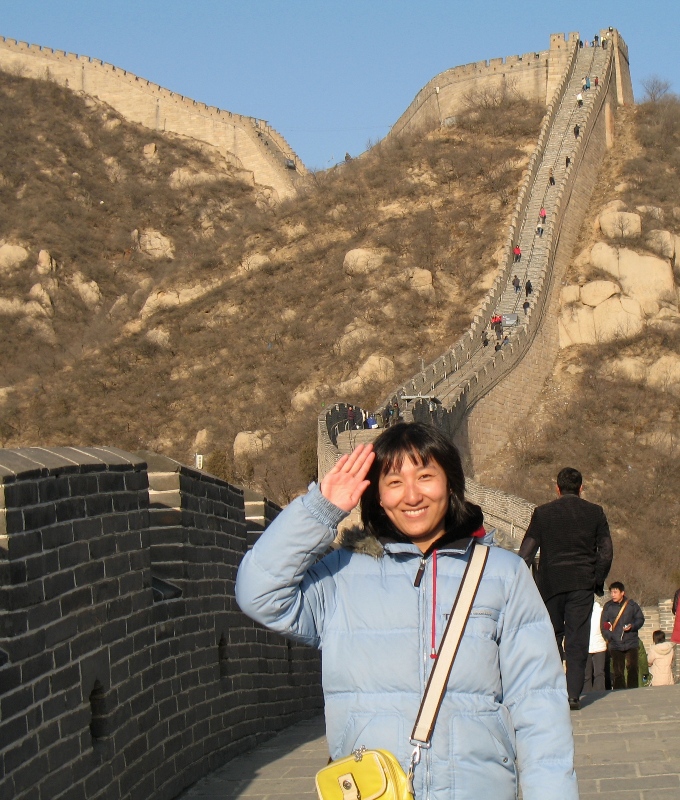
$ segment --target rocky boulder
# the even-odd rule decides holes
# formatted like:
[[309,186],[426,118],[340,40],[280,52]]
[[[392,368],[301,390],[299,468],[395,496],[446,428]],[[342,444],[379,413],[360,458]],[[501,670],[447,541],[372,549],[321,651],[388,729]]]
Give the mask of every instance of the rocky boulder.
[[371,381],[386,382],[393,380],[395,372],[394,362],[388,357],[376,353],[369,356],[367,360],[358,368],[358,375],[362,381],[367,382]]
[[624,293],[641,302],[647,300],[668,302],[675,298],[675,286],[673,272],[669,262],[655,256],[639,254],[626,248],[615,249],[602,241],[592,247],[591,260],[593,265],[607,272],[617,279]]
[[371,327],[359,320],[358,319],[346,326],[343,334],[334,347],[335,352],[341,356],[345,356],[354,352],[373,336],[374,331]]
[[594,308],[612,296],[621,292],[619,285],[611,281],[599,280],[586,283],[580,290],[580,299],[583,304]]
[[53,316],[54,311],[50,296],[44,287],[40,283],[36,283],[30,288],[29,295],[30,299],[39,303],[45,310],[49,316]]
[[253,431],[242,431],[237,434],[234,441],[233,448],[234,459],[241,462],[245,460],[251,459],[270,447],[272,443],[272,438],[270,434],[261,430]]
[[661,357],[649,368],[647,379],[648,384],[663,391],[669,391],[680,396],[680,356],[676,354],[669,354]]
[[95,310],[101,302],[102,298],[100,289],[96,281],[92,280],[88,281],[80,272],[75,272],[71,280],[73,287],[85,305],[91,310]]
[[164,327],[158,327],[149,330],[146,334],[147,339],[161,349],[167,349],[170,344],[170,333],[168,329]]
[[343,263],[343,268],[347,275],[355,275],[371,273],[378,269],[382,264],[384,260],[384,253],[378,250],[369,248],[357,248],[349,251],[345,256]]
[[410,288],[421,296],[429,300],[435,300],[435,292],[433,284],[433,277],[431,272],[426,269],[416,268],[410,271],[408,278]]
[[46,276],[56,271],[56,262],[47,250],[39,250],[38,259],[36,266],[37,273],[42,276]]
[[638,238],[641,233],[641,218],[639,214],[620,211],[607,211],[599,214],[599,223],[601,231],[606,237],[611,239],[622,238]]
[[660,256],[670,259],[674,259],[676,251],[676,237],[668,231],[662,230],[651,230],[646,239],[646,243],[650,250]]
[[10,272],[20,266],[27,259],[29,254],[28,250],[21,246],[9,244],[2,244],[0,247],[0,272]]
[[658,302],[664,301],[668,302],[675,301],[675,285],[672,267],[668,261],[649,255],[641,255],[625,248],[619,252],[619,281],[624,292],[641,302],[648,300]]
[[255,253],[244,258],[239,269],[239,273],[254,272],[259,270],[272,262],[267,255]]
[[604,367],[604,371],[605,375],[610,375],[614,377],[618,377],[635,382],[645,381],[647,371],[647,366],[643,359],[636,357],[620,356]]
[[133,232],[133,240],[137,241],[139,249],[148,256],[155,259],[165,258],[170,259],[174,259],[174,246],[171,240],[158,231],[153,229],[147,229],[137,233],[137,231]]
[[143,320],[160,310],[171,307],[188,303],[201,297],[211,290],[212,284],[206,285],[199,284],[192,287],[188,287],[178,290],[159,290],[149,295],[140,312],[140,316]]
[[597,341],[605,342],[634,336],[641,332],[644,326],[642,309],[639,302],[635,299],[615,296],[606,300],[595,308],[593,312]]
[[579,305],[571,305],[563,310],[558,320],[559,343],[561,348],[577,344],[594,344],[597,340],[594,320],[593,309],[587,306]]
[[560,300],[560,304],[562,307],[580,301],[580,287],[577,285],[569,285],[564,287],[561,289]]

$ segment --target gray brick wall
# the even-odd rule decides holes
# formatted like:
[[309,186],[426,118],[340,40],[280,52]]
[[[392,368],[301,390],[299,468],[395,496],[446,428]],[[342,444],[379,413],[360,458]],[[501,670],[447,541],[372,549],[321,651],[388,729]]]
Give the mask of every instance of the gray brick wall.
[[[148,458],[109,448],[27,448],[0,452],[0,800],[38,798],[172,798],[203,775],[287,725],[322,709],[318,654],[263,630],[241,614],[235,604],[233,588],[237,567],[246,547],[244,492],[212,476],[149,453]],[[154,602],[153,587],[158,578],[182,591],[179,597]],[[273,517],[277,508],[267,503],[267,518]]]

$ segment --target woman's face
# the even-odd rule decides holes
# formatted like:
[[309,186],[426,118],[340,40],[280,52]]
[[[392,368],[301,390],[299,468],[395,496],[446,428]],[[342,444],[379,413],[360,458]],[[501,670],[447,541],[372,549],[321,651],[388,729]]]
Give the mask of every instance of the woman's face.
[[432,460],[425,466],[418,460],[415,464],[407,454],[399,470],[393,469],[380,476],[378,486],[380,503],[387,516],[396,528],[415,543],[423,552],[445,532],[445,518],[449,505],[449,494],[448,482],[443,469],[436,461]]

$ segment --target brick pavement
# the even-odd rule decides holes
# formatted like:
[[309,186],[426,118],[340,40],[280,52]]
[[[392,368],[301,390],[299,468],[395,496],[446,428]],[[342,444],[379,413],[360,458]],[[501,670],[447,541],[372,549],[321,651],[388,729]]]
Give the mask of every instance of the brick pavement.
[[[576,749],[576,767],[579,780],[581,800],[680,800],[680,685],[586,696],[581,712],[572,712]],[[180,796],[182,800],[290,800],[293,796],[315,799],[313,775],[328,760],[322,719],[318,717],[291,727],[251,752],[235,759],[199,782]]]

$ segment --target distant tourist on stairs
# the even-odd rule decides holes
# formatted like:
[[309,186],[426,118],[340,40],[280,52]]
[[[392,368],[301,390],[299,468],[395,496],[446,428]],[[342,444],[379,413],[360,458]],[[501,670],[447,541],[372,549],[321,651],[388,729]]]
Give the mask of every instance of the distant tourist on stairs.
[[529,278],[526,282],[525,287],[526,297],[528,298],[530,294],[531,295],[533,291],[533,287],[530,279]]
[[594,85],[596,89],[598,88],[599,84],[599,78],[600,77],[596,76],[594,78]]
[[643,626],[645,618],[640,606],[633,600],[626,597],[623,582],[613,582],[609,587],[611,598],[604,606],[601,623],[602,634],[607,641],[612,667],[612,677],[613,689],[638,688],[638,660],[639,640],[638,631]]
[[525,317],[527,314],[528,316],[528,311],[530,307],[530,304],[528,300],[525,300],[524,304],[523,302],[523,309]]
[[521,282],[517,275],[515,275],[512,281],[512,284],[516,293],[520,293],[521,287]]
[[519,244],[516,244],[513,250],[514,256],[514,263],[517,263],[521,261],[521,256],[522,252],[520,247]]
[[579,107],[583,107],[583,96],[581,92],[579,92],[576,96],[577,103]]
[[577,140],[580,134],[580,127],[578,123],[576,123],[573,130],[574,135]]
[[546,219],[547,215],[546,209],[542,206],[539,212],[539,220],[542,225],[544,224]]
[[549,173],[548,181],[550,186],[554,186],[555,184],[555,180],[553,168],[550,168]]
[[550,615],[560,655],[566,662],[566,679],[571,710],[578,710],[585,677],[585,670],[589,649],[590,623],[593,607],[593,592],[601,597],[614,553],[607,519],[602,507],[581,498],[582,476],[577,469],[565,468],[559,472],[556,483],[558,498],[535,509],[518,553],[530,567],[540,548],[540,557],[536,582]]
[[544,230],[543,226],[539,223],[536,228],[536,235],[540,238],[542,238],[544,231]]

